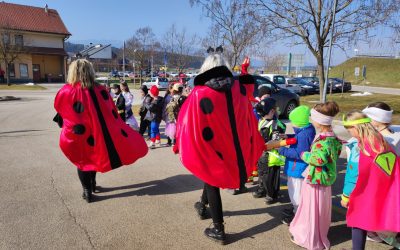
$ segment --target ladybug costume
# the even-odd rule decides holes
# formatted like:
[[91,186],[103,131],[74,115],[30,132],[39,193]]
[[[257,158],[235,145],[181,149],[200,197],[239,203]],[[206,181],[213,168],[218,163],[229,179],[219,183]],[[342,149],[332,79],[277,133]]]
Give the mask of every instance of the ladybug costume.
[[247,95],[247,89],[252,89],[255,80],[249,75],[241,75],[238,79],[234,79],[232,74],[226,66],[220,66],[211,69],[197,76],[194,80],[194,88],[181,108],[177,123],[176,144],[174,150],[179,152],[183,165],[197,177],[206,183],[214,187],[234,189],[245,183],[258,159],[264,150],[264,142],[257,129],[257,122]]
[[128,165],[133,163],[138,159],[145,156],[148,151],[147,145],[141,135],[129,127],[121,118],[118,113],[111,97],[107,91],[103,86],[97,84],[92,88],[82,88],[79,82],[73,85],[69,84],[64,85],[58,92],[55,98],[54,107],[58,113],[57,118],[59,124],[62,128],[59,145],[61,149],[68,159],[81,171],[107,172],[123,165]]

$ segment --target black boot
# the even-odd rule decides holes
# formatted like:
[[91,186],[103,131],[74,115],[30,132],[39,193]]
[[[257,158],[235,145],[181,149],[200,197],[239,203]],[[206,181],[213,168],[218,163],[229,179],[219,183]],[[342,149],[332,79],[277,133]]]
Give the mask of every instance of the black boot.
[[93,193],[95,193],[99,192],[96,185],[96,172],[93,171],[91,174],[91,188]]
[[214,227],[212,228],[206,228],[204,232],[205,235],[210,238],[217,242],[218,242],[223,245],[226,244],[226,236],[223,223],[213,223]]
[[84,188],[83,191],[82,198],[86,200],[88,204],[89,203],[92,202],[93,198],[92,194],[92,190],[90,189]]
[[253,197],[256,198],[261,198],[266,197],[266,191],[262,188],[260,187],[259,186],[255,192],[253,192]]
[[194,207],[198,215],[201,220],[207,219],[207,217],[208,217],[206,208],[205,204],[199,201],[194,204]]

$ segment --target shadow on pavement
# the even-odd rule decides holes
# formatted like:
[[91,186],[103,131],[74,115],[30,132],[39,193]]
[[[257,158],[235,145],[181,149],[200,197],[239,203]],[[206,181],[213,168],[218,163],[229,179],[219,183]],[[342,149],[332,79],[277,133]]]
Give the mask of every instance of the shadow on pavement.
[[[152,196],[161,195],[175,194],[180,193],[189,192],[202,189],[204,184],[192,175],[176,175],[165,179],[152,181],[141,183],[123,186],[113,187],[98,187],[99,193],[96,194],[96,201],[106,200],[107,199],[120,198],[134,196],[139,196],[148,195]],[[120,190],[128,190],[127,192],[112,194],[105,194],[108,192],[117,191]]]
[[[282,225],[281,220],[281,212],[286,205],[285,203],[281,205],[277,205],[269,207],[255,209],[236,211],[224,211],[224,216],[252,215],[259,214],[269,214],[273,217],[271,219],[265,222],[253,227],[238,233],[229,234],[227,245],[241,240],[247,238],[253,238],[255,235],[269,231],[280,225]],[[289,238],[289,232],[288,234],[288,240]]]

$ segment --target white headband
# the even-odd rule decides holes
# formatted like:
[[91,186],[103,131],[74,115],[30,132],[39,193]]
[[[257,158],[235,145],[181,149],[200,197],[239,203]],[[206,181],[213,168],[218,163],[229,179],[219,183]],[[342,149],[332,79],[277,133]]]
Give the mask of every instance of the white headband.
[[316,122],[322,125],[331,125],[334,117],[328,116],[321,113],[315,110],[316,109],[311,109],[311,119]]
[[373,107],[368,107],[361,111],[365,114],[370,118],[375,121],[382,123],[391,123],[392,121],[392,116],[393,110],[387,111],[379,108]]

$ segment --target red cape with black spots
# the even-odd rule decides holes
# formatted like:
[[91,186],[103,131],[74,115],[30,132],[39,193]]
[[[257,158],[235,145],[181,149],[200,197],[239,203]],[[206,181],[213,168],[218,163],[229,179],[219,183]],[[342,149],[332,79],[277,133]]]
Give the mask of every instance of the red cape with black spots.
[[62,87],[58,92],[55,98],[54,107],[58,113],[62,117],[63,123],[59,144],[61,149],[68,159],[82,171],[87,171],[106,172],[124,165],[132,164],[138,159],[145,156],[149,150],[141,135],[132,129],[122,120],[118,114],[114,103],[104,86],[98,85],[91,89],[82,89],[79,82],[74,85],[67,84]]
[[[245,182],[264,149],[264,142],[257,128],[257,122],[246,94],[246,87],[237,80],[233,80],[232,76],[228,70],[222,69],[223,75],[232,80],[230,89],[226,91],[218,91],[203,84],[196,85],[183,105],[178,116],[175,150],[179,151],[182,163],[187,169],[204,182],[210,185],[222,188],[239,188],[241,180]],[[197,80],[207,81],[214,76],[219,74],[220,69],[213,69],[205,72],[203,76],[199,75]]]

